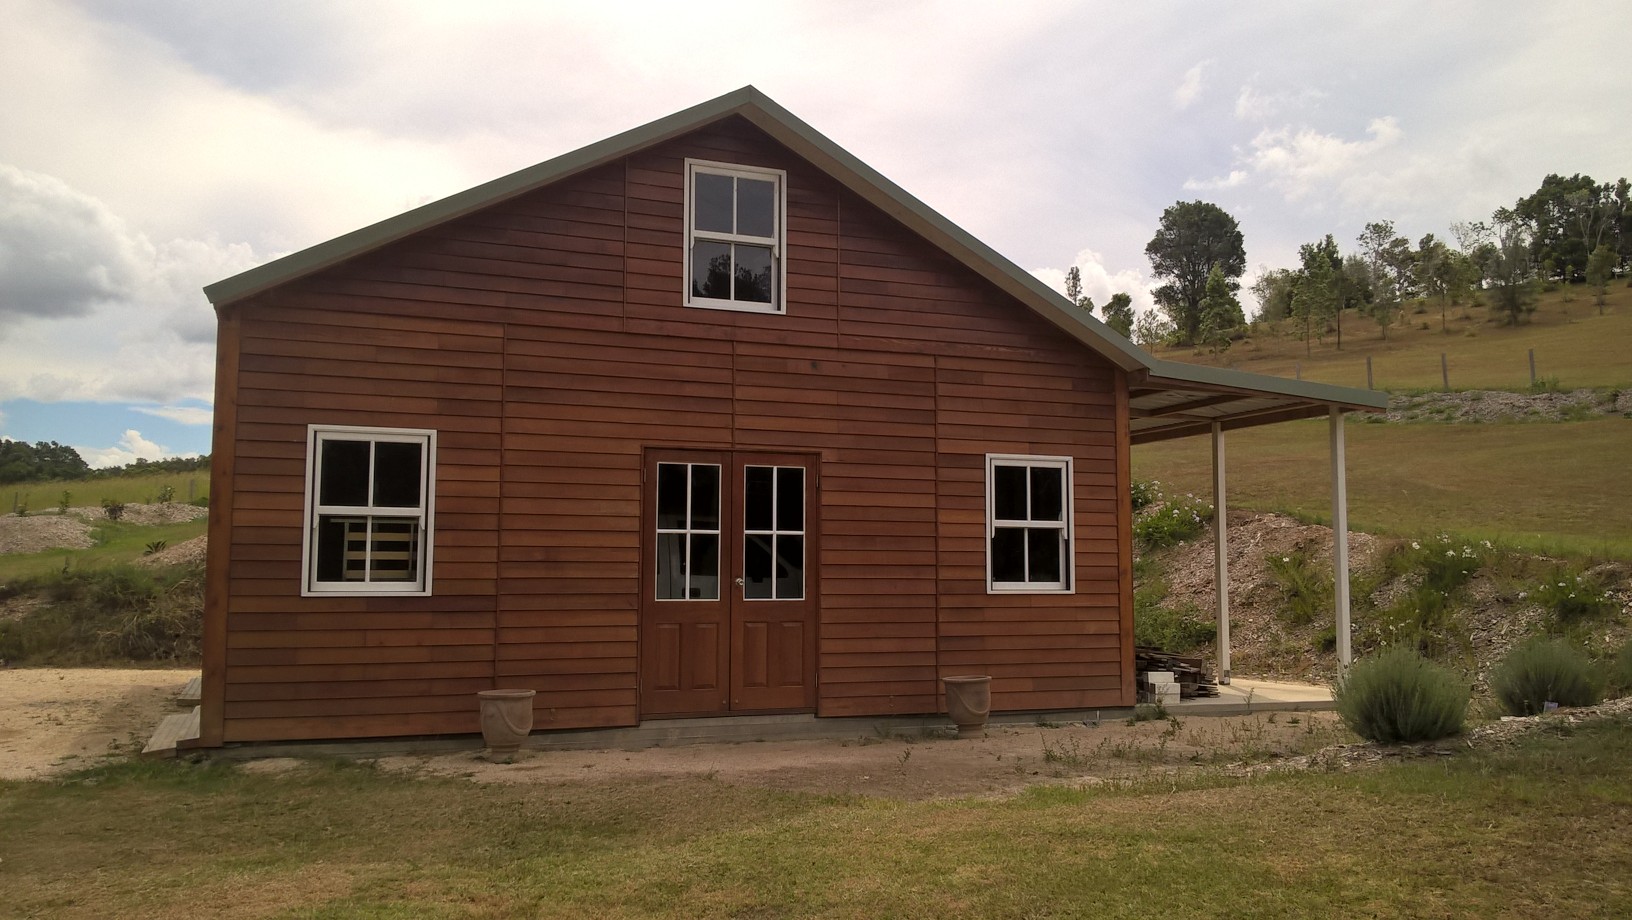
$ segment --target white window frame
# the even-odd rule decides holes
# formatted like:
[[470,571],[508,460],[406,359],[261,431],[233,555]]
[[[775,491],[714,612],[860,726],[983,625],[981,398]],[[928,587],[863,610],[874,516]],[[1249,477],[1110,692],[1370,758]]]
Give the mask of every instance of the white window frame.
[[[431,596],[433,571],[436,435],[435,430],[311,424],[308,428],[302,555],[302,596]],[[375,442],[418,443],[422,445],[421,502],[417,508],[358,506],[321,506],[317,504],[318,464],[321,442],[331,440],[364,440]],[[337,582],[317,580],[316,535],[320,519],[327,516],[418,518],[421,560],[418,581]]]
[[[689,307],[773,314],[786,314],[786,212],[787,176],[786,171],[687,158],[685,162],[685,185],[683,198],[685,214],[683,285],[684,304]],[[692,292],[694,242],[699,239],[730,243],[740,243],[771,247],[773,291],[770,305],[725,299],[694,296]],[[694,227],[695,215],[693,197],[696,177],[699,173],[771,181],[775,184],[774,229],[773,236],[765,237],[700,230]]]
[[[809,546],[807,529],[809,468],[799,465],[781,465],[757,463],[743,464],[742,497],[743,514],[742,529],[742,556],[741,563],[744,582],[741,591],[742,600],[747,603],[786,601],[802,601],[806,599]],[[747,593],[747,538],[753,535],[771,538],[771,597],[748,598]],[[750,468],[770,469],[772,486],[771,501],[772,527],[768,529],[749,529],[747,519],[747,473]],[[783,596],[778,594],[775,573],[777,539],[781,536],[798,536],[801,540],[801,577],[798,596]],[[780,480],[780,470],[797,469],[801,471],[801,527],[797,530],[778,527]]]
[[[654,518],[654,546],[661,546],[660,536],[667,535],[683,537],[682,549],[687,566],[684,597],[661,597],[657,591],[660,581],[657,566],[661,565],[662,559],[654,555],[654,568],[652,572],[653,598],[656,603],[717,603],[725,599],[724,572],[728,559],[724,527],[726,523],[724,503],[727,469],[722,463],[708,461],[660,460],[657,464],[657,480],[651,497],[655,507],[658,500],[657,490],[661,488],[661,471],[663,466],[676,466],[686,468],[686,492],[685,497],[686,519],[685,526],[678,528],[665,528]],[[711,597],[690,597],[692,573],[690,567],[692,540],[694,536],[713,536],[716,541],[716,567],[713,574],[715,595]],[[715,515],[716,525],[714,529],[692,526],[693,468],[710,467],[716,471],[716,500]]]
[[[1074,594],[1075,553],[1073,459],[1068,457],[1004,454],[987,454],[985,478],[986,506],[986,527],[985,540],[987,593]],[[1055,529],[1063,533],[1060,579],[1054,582],[998,582],[993,575],[992,541],[998,526],[1032,529]],[[995,471],[1000,467],[1047,468],[1062,470],[1062,521],[1057,523],[1028,520],[998,520],[996,516]]]

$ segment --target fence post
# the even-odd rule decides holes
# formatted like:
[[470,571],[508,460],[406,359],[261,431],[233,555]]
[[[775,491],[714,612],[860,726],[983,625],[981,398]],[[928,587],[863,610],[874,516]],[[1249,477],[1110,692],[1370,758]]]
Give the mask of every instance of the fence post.
[[1449,391],[1448,374],[1448,363],[1446,353],[1442,352],[1441,357],[1442,381],[1444,390]]
[[1297,362],[1295,365],[1295,375],[1296,379],[1301,381],[1301,362]]
[[1530,348],[1528,351],[1529,371],[1531,388],[1534,388],[1537,382],[1534,349]]
[[195,500],[195,493],[196,479],[190,477],[188,484],[188,502],[191,503]]
[[1374,389],[1373,382],[1373,377],[1372,356],[1368,355],[1366,358],[1366,372],[1367,386],[1368,390]]

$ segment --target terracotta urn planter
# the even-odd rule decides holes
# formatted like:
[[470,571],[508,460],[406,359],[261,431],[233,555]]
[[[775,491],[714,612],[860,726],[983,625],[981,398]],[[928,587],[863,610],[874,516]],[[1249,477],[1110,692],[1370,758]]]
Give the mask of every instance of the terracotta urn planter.
[[478,691],[481,729],[488,751],[494,754],[508,754],[516,752],[531,730],[533,722],[533,701],[536,691],[529,689],[494,689]]
[[957,726],[959,738],[983,737],[990,710],[990,676],[955,676],[943,678],[948,714]]

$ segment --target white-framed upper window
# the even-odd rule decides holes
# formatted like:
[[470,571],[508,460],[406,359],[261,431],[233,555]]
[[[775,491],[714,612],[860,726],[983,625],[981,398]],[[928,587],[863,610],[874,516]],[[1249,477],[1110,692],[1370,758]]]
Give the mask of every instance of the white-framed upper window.
[[687,159],[685,199],[686,229],[685,269],[687,306],[775,313],[785,312],[785,213],[786,175],[784,171]]
[[993,592],[1070,592],[1072,588],[1072,458],[988,454],[986,464],[988,589]]
[[435,470],[435,431],[344,426],[312,425],[308,427],[305,532],[303,543],[303,594],[430,594]]

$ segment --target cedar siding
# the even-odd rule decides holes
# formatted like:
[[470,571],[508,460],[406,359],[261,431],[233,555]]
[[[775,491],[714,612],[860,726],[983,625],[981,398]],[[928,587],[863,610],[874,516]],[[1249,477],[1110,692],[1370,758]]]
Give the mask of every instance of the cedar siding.
[[[643,454],[651,448],[761,451],[818,456],[819,556],[811,561],[818,604],[818,716],[938,712],[940,676],[992,674],[994,709],[1028,711],[1132,704],[1126,382],[1122,370],[735,115],[226,306],[222,329],[235,328],[235,389],[216,461],[234,499],[211,534],[230,533],[228,562],[211,573],[224,588],[225,656],[219,679],[223,742],[477,732],[474,691],[498,686],[535,688],[537,729],[626,725],[638,723]],[[306,426],[315,423],[436,429],[433,596],[301,597]],[[787,315],[682,307],[684,161],[687,157],[787,170]],[[1075,591],[1069,594],[988,594],[985,583],[985,456],[990,452],[1074,457]]]

